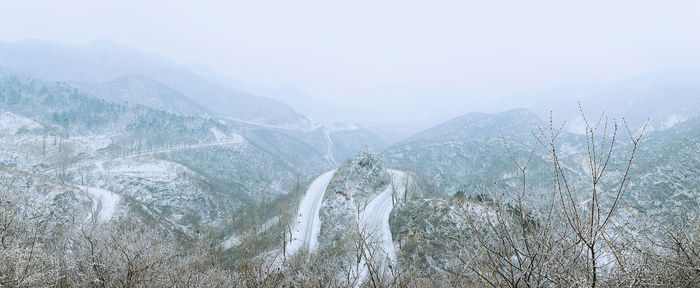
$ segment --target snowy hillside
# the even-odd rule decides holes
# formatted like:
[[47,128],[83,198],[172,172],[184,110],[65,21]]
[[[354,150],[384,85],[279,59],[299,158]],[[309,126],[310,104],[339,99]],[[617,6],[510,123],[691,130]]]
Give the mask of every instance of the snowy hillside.
[[[698,87],[691,77],[650,75],[580,92],[591,93],[589,100],[610,104],[612,116],[628,112],[629,118],[598,117],[597,113],[553,113],[553,120],[541,118],[544,104],[534,110],[514,109],[498,113],[469,112],[387,146],[386,138],[363,125],[343,122],[315,123],[281,102],[240,92],[227,78],[206,68],[183,65],[104,40],[87,45],[66,45],[36,41],[23,41],[0,44],[0,172],[0,287],[114,285],[111,277],[133,268],[156,273],[122,286],[211,287],[412,287],[529,286],[533,287],[626,286],[682,286],[697,282],[699,230],[700,119],[698,115]],[[21,271],[40,271],[24,285]],[[645,114],[653,118],[643,127]]]
[[158,56],[142,52],[130,47],[105,40],[97,41],[87,45],[70,45],[32,40],[16,42],[0,42],[0,66],[4,66],[16,71],[31,74],[40,79],[51,81],[76,82],[83,83],[112,81],[125,75],[140,74],[164,84],[198,103],[221,118],[231,117],[245,120],[290,127],[305,127],[310,125],[309,120],[281,102],[244,93],[216,84],[217,80],[210,80],[191,72],[184,66]]
[[[522,109],[495,114],[471,113],[451,120],[417,134],[387,149],[381,154],[389,167],[400,169],[411,169],[423,176],[425,193],[440,195],[451,195],[461,190],[475,195],[479,190],[496,182],[503,182],[513,181],[515,174],[514,167],[506,148],[506,144],[517,155],[525,155],[537,141],[532,135],[542,123],[532,112]],[[544,164],[541,150],[536,150],[538,157],[533,159],[532,177],[547,178],[550,172],[549,167]]]
[[91,95],[113,103],[132,105],[141,105],[173,114],[189,116],[205,116],[211,113],[194,101],[179,92],[145,76],[134,74],[122,76],[109,82],[93,83],[73,83],[71,84]]

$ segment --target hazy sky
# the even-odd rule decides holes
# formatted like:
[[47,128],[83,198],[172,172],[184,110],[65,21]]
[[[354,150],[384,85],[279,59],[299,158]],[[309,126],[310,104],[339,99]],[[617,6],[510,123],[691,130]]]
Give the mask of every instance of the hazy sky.
[[458,99],[459,105],[469,105],[478,98],[567,81],[621,79],[647,71],[697,65],[700,58],[700,1],[639,1],[588,0],[584,1],[539,0],[521,1],[363,1],[158,1],[136,0],[103,1],[93,0],[0,0],[0,39],[10,41],[27,38],[83,43],[106,38],[184,62],[198,62],[247,82],[269,85],[293,84],[314,98],[354,104],[359,107],[362,101],[374,101],[388,107],[398,99],[417,99],[418,104],[437,99]]

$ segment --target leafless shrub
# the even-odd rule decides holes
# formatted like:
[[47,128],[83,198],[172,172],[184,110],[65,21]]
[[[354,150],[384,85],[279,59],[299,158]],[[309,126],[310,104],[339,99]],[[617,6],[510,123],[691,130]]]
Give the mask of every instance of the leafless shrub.
[[[616,256],[620,263],[623,256],[619,245],[622,241],[619,233],[610,233],[613,219],[630,177],[630,170],[644,127],[638,136],[634,136],[625,123],[630,141],[630,153],[621,177],[616,179],[617,183],[614,191],[602,190],[600,185],[613,155],[613,148],[617,140],[618,124],[614,121],[610,122],[603,114],[594,126],[582,113],[586,126],[587,168],[588,181],[585,187],[577,187],[560,161],[557,140],[563,127],[555,128],[551,119],[549,127],[532,134],[536,141],[526,159],[518,159],[511,150],[503,137],[505,146],[517,170],[520,181],[515,189],[505,186],[490,194],[492,199],[478,212],[463,208],[463,214],[473,235],[465,243],[465,252],[459,256],[466,268],[463,272],[463,279],[475,280],[487,286],[499,287],[586,286],[593,287],[609,279],[601,279],[601,267],[603,260]],[[538,145],[542,145],[549,154],[553,167],[551,195],[536,200],[527,182],[527,170]],[[622,268],[618,263],[610,266]]]

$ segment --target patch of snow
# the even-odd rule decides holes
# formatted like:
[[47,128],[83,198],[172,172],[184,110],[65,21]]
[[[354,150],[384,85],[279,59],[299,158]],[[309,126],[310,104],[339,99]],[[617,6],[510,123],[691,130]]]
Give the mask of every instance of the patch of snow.
[[507,172],[503,174],[501,178],[503,180],[511,179],[517,176],[518,175],[514,172]]
[[110,172],[136,177],[152,177],[156,179],[171,180],[177,177],[178,169],[181,166],[172,162],[147,159],[151,161],[130,161],[123,163],[119,163],[113,167],[110,168]]
[[357,130],[361,129],[359,126],[352,124],[341,122],[334,122],[329,124],[325,124],[324,127],[326,131],[330,133],[334,132],[349,131]]
[[73,137],[71,140],[76,144],[80,145],[80,147],[93,153],[98,150],[106,148],[112,144],[112,138],[108,135],[99,135],[101,136],[81,137]]
[[24,128],[29,130],[37,128],[41,128],[42,126],[36,122],[28,118],[12,113],[8,111],[0,111],[0,135],[13,135],[17,133],[20,129]]
[[242,143],[245,141],[244,137],[240,135],[235,133],[231,133],[228,137],[228,140],[232,143]]
[[236,246],[240,245],[243,242],[234,234],[232,234],[223,241],[222,244],[221,244],[224,249],[229,249]]
[[663,130],[671,128],[675,125],[679,123],[683,122],[687,120],[687,117],[675,114],[673,114],[668,116],[662,124],[662,126],[660,130]]
[[209,130],[214,136],[216,139],[216,141],[223,141],[225,138],[226,140],[226,135],[221,131],[218,129],[214,127],[211,127]]
[[[125,156],[119,157],[103,156],[78,162],[69,167],[69,169],[75,169],[81,167],[96,165],[97,163],[106,161],[107,160],[117,160],[144,156],[153,154],[170,152],[184,150],[207,147],[240,144],[245,142],[245,139],[241,136],[237,134],[233,134],[223,141],[208,142],[191,145],[180,145],[172,147],[163,147],[141,152],[137,154],[130,154]],[[45,172],[52,172],[55,168],[51,169]]]
[[295,127],[299,125],[296,125],[285,126],[268,124],[260,122],[252,121],[245,120],[232,117],[228,117],[226,118],[232,121],[233,121],[261,127],[262,127],[285,130],[304,131],[311,131],[300,127]]
[[112,218],[116,211],[118,203],[120,202],[120,196],[110,191],[94,187],[78,186],[89,194],[93,204],[91,209],[92,213],[87,217],[93,217],[93,215],[96,215],[98,220],[104,222],[108,221]]

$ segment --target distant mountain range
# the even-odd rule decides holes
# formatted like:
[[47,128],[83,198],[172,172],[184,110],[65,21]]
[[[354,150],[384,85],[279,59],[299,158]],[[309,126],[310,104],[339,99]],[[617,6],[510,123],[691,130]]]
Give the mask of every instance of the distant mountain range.
[[[73,83],[99,83],[119,80],[123,84],[132,85],[118,79],[127,75],[138,74],[159,82],[177,91],[221,118],[231,118],[289,127],[306,127],[310,125],[309,120],[304,116],[297,113],[290,107],[280,102],[267,98],[258,97],[216,84],[218,80],[211,80],[188,70],[185,65],[180,65],[156,55],[144,53],[130,47],[105,40],[98,41],[85,45],[72,45],[32,40],[14,42],[0,42],[0,65],[18,72],[26,73],[43,80]],[[218,75],[219,80],[226,77]]]
[[[389,148],[382,154],[388,166],[398,169],[412,169],[427,179],[431,192],[441,195],[452,194],[460,190],[475,194],[481,189],[490,186],[495,182],[512,178],[514,166],[504,146],[507,143],[515,153],[522,155],[527,153],[530,146],[535,144],[535,139],[531,134],[544,124],[534,113],[524,109],[516,109],[497,114],[469,113],[423,131]],[[533,169],[544,169],[541,159],[537,158]]]
[[91,83],[93,82],[75,83],[70,84],[96,97],[112,102],[130,105],[141,105],[173,114],[202,117],[210,116],[211,112],[198,103],[179,92],[155,80],[139,74],[128,74],[107,82]]
[[[432,263],[431,257],[445,245],[454,249],[459,241],[442,239],[455,233],[463,222],[449,210],[464,204],[458,197],[477,199],[488,191],[513,188],[521,182],[511,156],[523,162],[536,145],[527,173],[530,188],[544,198],[551,196],[546,188],[552,181],[551,155],[535,140],[541,128],[549,128],[548,109],[562,93],[569,93],[572,86],[525,94],[523,108],[494,113],[466,113],[388,145],[383,136],[355,124],[314,122],[282,102],[238,91],[236,82],[203,67],[177,64],[161,57],[103,40],[87,45],[69,45],[37,41],[22,41],[13,43],[0,42],[0,185],[0,189],[15,192],[40,204],[47,203],[61,224],[72,225],[98,214],[97,222],[130,217],[145,225],[159,226],[182,237],[196,238],[210,231],[216,246],[224,250],[266,239],[265,249],[279,249],[279,235],[286,237],[283,217],[295,216],[297,202],[311,180],[323,172],[338,168],[323,196],[322,215],[321,247],[335,248],[334,238],[341,238],[358,216],[357,208],[366,204],[380,191],[391,191],[392,180],[385,168],[407,171],[415,185],[402,197],[390,195],[395,212],[389,221],[400,251],[402,246],[415,247],[418,254],[399,254],[400,259],[419,259],[428,270],[446,266],[450,263]],[[578,92],[589,121],[597,121],[601,107],[618,120],[617,142],[610,165],[611,180],[601,181],[601,191],[610,190],[627,160],[628,135],[618,115],[625,115],[633,132],[649,117],[650,125],[636,155],[628,188],[622,203],[627,214],[664,215],[670,211],[696,212],[700,205],[698,173],[700,169],[700,86],[690,74],[650,74],[610,85],[582,87]],[[581,188],[586,186],[586,140],[581,134],[581,116],[575,103],[554,112],[552,126],[568,121],[556,147],[564,170],[571,176],[571,184]],[[349,192],[361,199],[356,206],[342,204]],[[483,208],[479,198],[470,209]],[[262,255],[271,251],[255,251]]]
[[[436,195],[452,195],[459,191],[474,196],[502,185],[516,185],[518,177],[516,167],[506,149],[506,144],[518,161],[525,161],[534,144],[538,146],[528,168],[528,183],[534,187],[550,185],[552,174],[551,157],[536,140],[539,128],[548,129],[549,123],[540,120],[535,113],[523,109],[517,109],[495,114],[470,113],[425,130],[385,150],[382,155],[388,167],[413,170],[425,181],[426,193]],[[633,175],[625,202],[632,207],[654,214],[662,213],[668,209],[693,209],[700,206],[697,176],[700,165],[700,143],[697,136],[700,132],[699,115],[686,120],[673,123],[663,129],[648,129],[639,148],[632,171]],[[557,148],[560,159],[574,182],[583,187],[587,181],[585,168],[580,163],[585,156],[586,140],[577,133],[561,131]],[[628,154],[621,152],[629,147],[629,138],[622,122],[618,120],[618,127],[615,153],[608,170],[610,175],[618,175],[621,171],[614,170],[624,165]],[[629,126],[634,134],[640,126]],[[607,179],[614,183],[615,177]],[[597,122],[597,117],[589,120]],[[664,116],[663,112],[655,115]]]
[[[196,227],[230,225],[230,214],[262,205],[260,200],[284,198],[293,187],[353,156],[363,148],[382,149],[385,145],[379,136],[353,125],[314,123],[281,102],[239,92],[221,83],[225,77],[207,72],[209,79],[189,70],[189,66],[176,64],[157,56],[143,53],[105,40],[82,46],[35,41],[21,41],[14,43],[0,43],[0,132],[0,142],[4,147],[0,152],[0,167],[16,167],[7,171],[10,177],[27,177],[32,174],[42,175],[75,197],[91,198],[90,191],[108,191],[117,195],[118,203],[111,203],[115,215],[129,215],[185,235],[192,235]],[[92,206],[96,203],[71,203]],[[70,185],[79,185],[83,192]]]
[[568,129],[573,132],[581,133],[582,121],[576,101],[580,102],[589,118],[597,118],[602,112],[611,117],[620,120],[624,117],[633,126],[639,126],[646,121],[650,121],[650,130],[662,130],[671,126],[678,121],[689,119],[700,115],[700,83],[696,80],[700,78],[700,70],[673,70],[669,71],[658,71],[642,74],[620,81],[607,83],[599,82],[593,82],[566,84],[503,96],[501,101],[529,109],[543,119],[548,119],[550,112],[554,113],[554,119],[568,122]]

